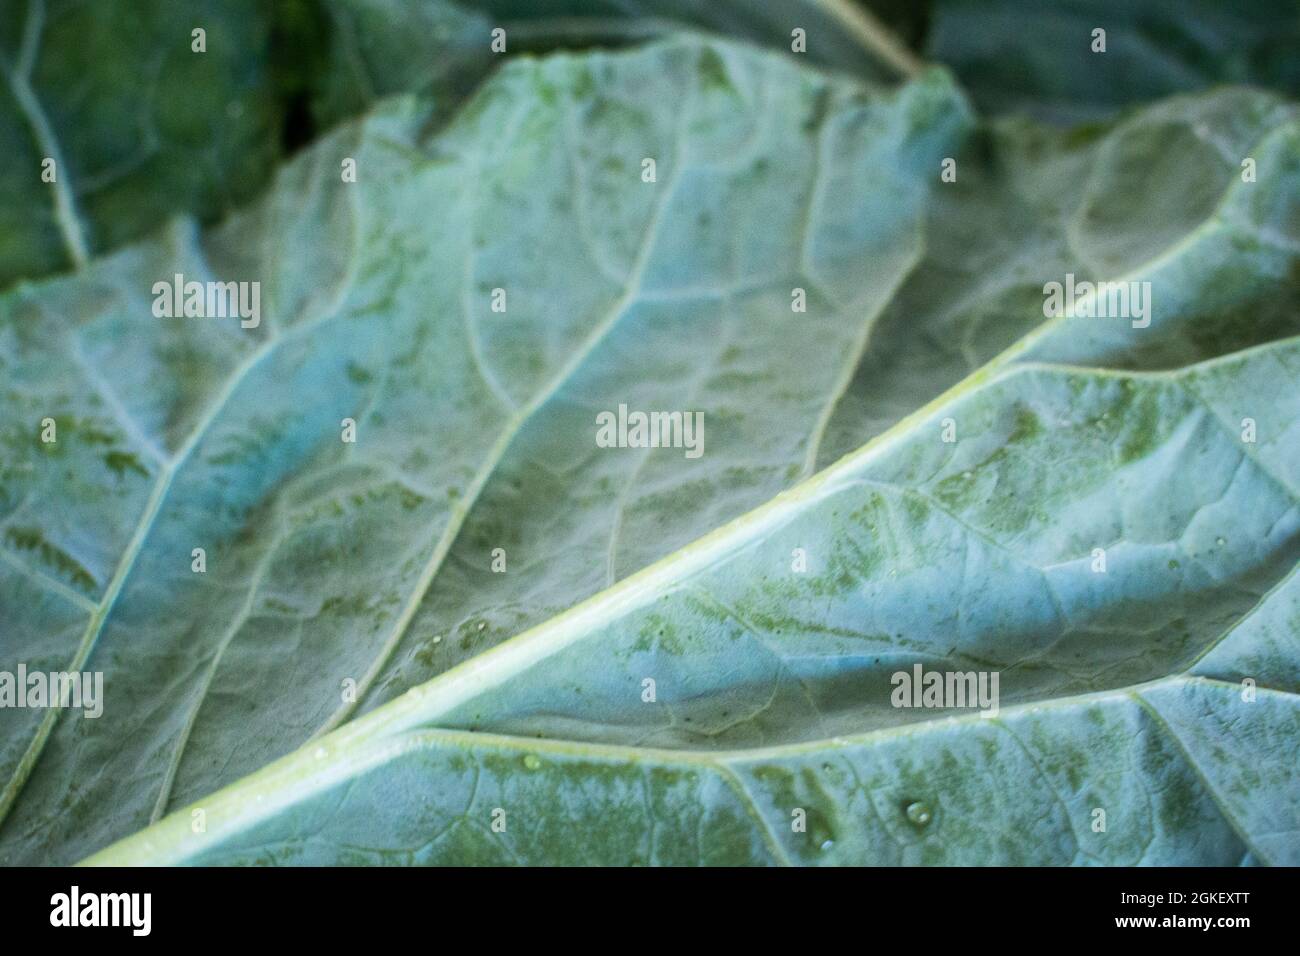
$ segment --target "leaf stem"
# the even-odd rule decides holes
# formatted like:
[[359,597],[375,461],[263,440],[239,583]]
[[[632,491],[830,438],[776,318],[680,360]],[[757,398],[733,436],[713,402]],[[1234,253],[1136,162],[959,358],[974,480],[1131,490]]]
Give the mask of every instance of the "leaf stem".
[[864,7],[846,0],[815,0],[832,16],[842,22],[848,32],[868,51],[877,57],[907,80],[919,76],[927,67],[926,62],[917,56],[887,27],[872,13]]

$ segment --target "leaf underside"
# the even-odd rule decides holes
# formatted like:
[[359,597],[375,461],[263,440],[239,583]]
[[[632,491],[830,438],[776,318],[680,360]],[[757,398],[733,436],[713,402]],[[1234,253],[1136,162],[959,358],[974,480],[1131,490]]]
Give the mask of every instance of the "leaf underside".
[[[1080,136],[1014,120],[979,125],[941,70],[887,92],[726,42],[676,38],[629,51],[511,60],[450,116],[438,96],[388,98],[284,165],[264,198],[213,227],[186,218],[67,277],[18,286],[0,298],[0,667],[103,671],[105,714],[0,709],[0,862],[72,862],[158,821],[96,861],[228,863],[1297,863],[1300,791],[1295,762],[1300,533],[1300,319],[1297,270],[1300,127],[1294,108],[1270,94],[1234,89],[1167,101]],[[997,718],[890,707],[890,675],[913,666],[1001,672],[1001,713]],[[173,275],[262,281],[262,324],[151,317],[152,283]],[[705,454],[595,447],[595,415],[618,406],[704,411]],[[1151,323],[1042,316],[1042,285],[1065,275],[1150,282]],[[59,443],[41,444],[35,422],[56,418]],[[943,158],[958,158],[958,183],[937,181]],[[1258,160],[1259,182],[1240,181],[1244,155]],[[343,418],[359,423],[356,445],[338,441]],[[206,549],[207,572],[190,573],[192,548]],[[342,159],[357,160],[358,182],[340,182]],[[493,289],[508,289],[506,313],[490,310]],[[794,549],[808,553],[808,573],[790,572]],[[357,681],[357,702],[339,702],[343,680]],[[509,555],[506,574],[490,570],[493,548]]]

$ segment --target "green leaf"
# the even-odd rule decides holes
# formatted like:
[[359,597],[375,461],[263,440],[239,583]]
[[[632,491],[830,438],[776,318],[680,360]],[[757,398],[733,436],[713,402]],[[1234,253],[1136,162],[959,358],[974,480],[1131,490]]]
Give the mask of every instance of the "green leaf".
[[[93,264],[83,276],[20,289],[0,301],[5,340],[5,572],[68,596],[87,621],[43,653],[106,673],[107,697],[130,702],[93,721],[53,713],[11,734],[4,839],[9,852],[80,854],[277,757],[352,710],[339,689],[349,679],[369,706],[548,615],[697,536],[701,525],[741,514],[798,479],[871,315],[903,278],[916,254],[924,197],[942,145],[968,122],[961,101],[940,75],[888,97],[803,72],[783,58],[683,41],[634,54],[512,62],[433,141],[422,139],[431,108],[402,99],[328,138],[287,168],[266,201],[204,234],[180,220],[159,238]],[[612,453],[594,445],[596,412],[625,404],[705,410],[711,425],[701,459]],[[153,319],[152,288],[175,275],[261,281],[262,324],[245,330],[235,320]],[[804,283],[813,303],[805,317],[791,312],[792,289]],[[60,423],[58,444],[38,441],[43,417]],[[853,185],[857,199],[827,203],[827,188]],[[495,547],[507,550],[508,574],[488,570]],[[340,442],[342,419],[356,419],[358,444]],[[506,314],[490,311],[496,287],[508,289]],[[207,572],[191,573],[192,549],[206,549]],[[342,182],[341,163],[355,158],[359,182]],[[674,506],[686,492],[705,504],[703,512]],[[644,157],[657,159],[657,181],[642,181]],[[71,803],[51,818],[53,792]]]
[[[433,681],[249,779],[195,805],[206,815],[203,834],[183,812],[91,859],[97,863],[505,863],[1178,864],[1297,863],[1300,777],[1291,754],[1298,731],[1300,490],[1300,339],[1291,339],[1174,373],[1120,373],[1038,364],[1011,366],[980,386],[963,390],[792,492],[623,585]],[[920,711],[892,707],[889,674],[917,667],[1001,672],[1000,712]],[[1230,419],[1263,408],[1288,425],[1252,447],[1240,441]],[[967,436],[948,447],[936,437],[943,417],[954,418]],[[792,546],[814,555],[808,575],[787,573]],[[1097,574],[1088,548],[1105,541],[1109,567]],[[656,678],[658,700],[646,702],[641,681]]]
[[916,58],[852,0],[783,0],[779,5],[756,0],[713,0],[705,5],[691,0],[398,0],[322,0],[336,70],[320,77],[330,90],[325,99],[353,97],[358,107],[379,95],[417,89],[431,82],[463,83],[456,73],[479,73],[502,58],[491,49],[492,30],[502,30],[506,54],[635,42],[685,30],[707,31],[792,53],[795,29],[803,31],[804,48],[799,57],[816,65],[852,73],[867,79],[888,80],[918,69]]
[[[0,186],[0,289],[15,281],[82,267],[91,257],[158,230],[172,216],[185,213],[211,223],[254,198],[268,183],[276,166],[292,149],[390,94],[419,90],[436,93],[445,116],[503,59],[490,49],[493,27],[508,29],[508,53],[640,40],[680,28],[711,30],[790,51],[792,27],[808,30],[808,60],[875,79],[892,79],[917,64],[911,55],[846,0],[797,0],[776,10],[759,0],[727,0],[703,5],[681,0],[547,0],[465,0],[123,0],[94,4],[78,0],[17,0],[0,10],[0,128],[11,173]],[[202,50],[197,49],[194,30],[203,30]]]
[[[1193,98],[1174,98],[1105,129],[1056,132],[1019,120],[999,121],[965,139],[957,156],[957,180],[932,193],[925,236],[926,253],[875,322],[861,362],[829,422],[817,464],[828,465],[1010,347],[1031,359],[1139,370],[1173,368],[1295,333],[1297,223],[1294,198],[1300,166],[1295,107],[1244,90],[1225,90]],[[1134,329],[1123,320],[1061,319],[1043,325],[1044,285],[1069,275],[1093,281],[1149,281],[1153,308],[1150,328]],[[1242,156],[1269,170],[1266,182],[1242,182]]]
[[[898,625],[909,649],[952,652],[946,628],[969,612],[971,650],[1028,677],[1007,700],[1052,702],[1177,675],[1292,564],[1291,353],[1265,344],[1294,334],[1300,133],[1292,109],[1263,94],[1233,91],[1163,104],[1110,130],[1079,137],[1013,123],[980,130],[940,72],[886,95],[742,47],[682,40],[630,52],[511,61],[451,120],[425,98],[395,99],[323,140],[286,167],[263,202],[204,232],[188,219],[69,278],[22,287],[1,298],[0,593],[14,660],[105,672],[105,715],[2,709],[0,860],[69,862],[201,798],[215,819],[195,843],[184,810],[130,846],[162,860],[234,852],[237,834],[311,834],[331,814],[357,838],[306,840],[320,854],[403,844],[397,834],[439,832],[418,807],[433,771],[454,796],[491,750],[529,771],[551,752],[573,756],[564,801],[609,769],[608,805],[693,820],[682,801],[703,800],[699,858],[800,857],[753,830],[757,805],[694,752],[708,747],[813,746],[827,708],[869,749],[892,728],[886,672],[866,666]],[[1187,389],[1218,364],[1182,376],[1060,371],[1060,364],[1170,370],[1251,347],[1224,388],[1257,398],[1261,465],[1252,466]],[[1067,273],[1150,281],[1155,308],[1145,329],[1122,319],[1043,319],[1043,283]],[[705,455],[595,447],[595,415],[619,406],[705,411]],[[1228,493],[1260,495],[1258,540],[1236,537],[1210,570],[1148,577],[1152,561],[1181,561],[1179,527]],[[152,284],[175,275],[262,282],[262,323],[151,317]],[[1077,586],[1061,609],[1030,573],[1120,540],[1130,517],[1143,536],[1115,557],[1116,594]],[[787,620],[827,659],[807,706],[784,665],[748,632]],[[644,727],[636,654],[662,661],[683,721]],[[795,517],[813,541],[811,576],[791,582],[789,541],[765,571],[756,543]],[[900,528],[895,542],[816,506],[833,489]],[[209,794],[364,710],[375,711],[207,802]],[[1175,493],[1159,485],[1191,436],[1207,449]],[[671,638],[626,615],[663,599],[680,627]],[[654,835],[612,827],[601,859],[621,860]],[[938,442],[936,408],[963,402],[959,444]],[[888,573],[924,559],[947,564],[896,592]],[[1114,448],[1142,496],[1130,516],[1108,454]],[[798,484],[798,489],[701,544],[691,541]],[[466,736],[469,728],[556,738],[552,745]],[[503,849],[478,817],[448,847],[486,835],[485,853]],[[715,562],[736,572],[718,591],[693,578]],[[942,600],[969,570],[972,608]],[[1247,151],[1259,160],[1259,182],[1242,183],[1238,161]],[[663,558],[565,617],[548,618]],[[1015,489],[1000,513],[980,506],[997,489]],[[1133,655],[1119,651],[1158,632],[1167,642]],[[875,437],[843,467],[800,481]],[[1077,461],[1065,431],[1102,455]],[[58,444],[38,440],[45,416],[59,423]],[[601,649],[583,665],[562,653],[567,646]],[[958,157],[957,183],[939,180],[942,159]],[[357,445],[339,441],[343,418],[358,422]],[[507,312],[490,311],[493,289],[507,289]],[[194,547],[206,548],[207,571],[190,571]],[[806,290],[808,312],[791,312],[793,289]],[[358,182],[340,180],[345,158],[357,160]],[[657,182],[642,181],[643,158],[657,159]],[[642,766],[666,775],[641,792]],[[507,573],[490,569],[496,547],[506,550]],[[877,603],[883,629],[862,629]]]
[[[17,279],[82,266],[91,255],[154,231],[178,211],[212,219],[251,198],[263,186],[280,151],[281,107],[275,97],[268,59],[271,42],[270,5],[252,0],[133,0],[113,3],[86,3],[73,0],[21,0],[0,8],[0,138],[6,145],[6,175],[0,185],[0,288]],[[205,29],[206,52],[193,51],[192,29]]]
[[[1202,89],[1221,83],[1241,83],[1273,88],[1292,96],[1300,94],[1300,67],[1294,52],[1300,42],[1300,10],[1292,0],[1258,0],[1244,5],[1209,0],[935,0],[927,46],[927,57],[953,68],[980,109],[996,113],[1019,111],[1057,122],[1081,122],[1107,118],[1124,108],[1177,93]],[[1105,31],[1105,51],[1093,51],[1097,28]]]

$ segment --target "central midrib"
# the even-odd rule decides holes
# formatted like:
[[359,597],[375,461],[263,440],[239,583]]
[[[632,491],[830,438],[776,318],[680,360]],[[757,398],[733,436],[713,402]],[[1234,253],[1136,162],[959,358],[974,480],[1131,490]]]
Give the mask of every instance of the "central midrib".
[[[999,373],[1016,365],[1035,345],[1070,320],[1068,316],[1057,316],[1046,321],[979,368],[851,453],[780,496],[739,517],[696,542],[744,535],[746,522],[753,516],[766,514],[803,491],[810,495],[817,489],[830,485],[867,459],[882,453],[907,432],[964,393],[986,383]],[[520,649],[529,642],[538,641],[547,629],[544,624],[504,641],[475,658],[466,661],[432,678],[419,688],[424,695],[434,695],[450,684],[448,707],[463,701],[464,695],[474,693],[468,686],[479,686],[482,675],[491,673],[488,682],[491,687],[515,674],[529,656]],[[1188,235],[1165,251],[1113,281],[1128,281],[1157,269],[1180,256],[1210,230],[1223,225],[1216,213],[1210,216]],[[636,575],[629,577],[589,600],[595,600],[604,595],[616,596],[636,587],[643,576],[666,576],[663,571],[679,555],[680,551],[667,556]],[[1157,373],[1171,378],[1185,370]],[[466,685],[458,697],[456,687]],[[462,681],[472,673],[477,679]],[[557,650],[563,643],[548,649]]]

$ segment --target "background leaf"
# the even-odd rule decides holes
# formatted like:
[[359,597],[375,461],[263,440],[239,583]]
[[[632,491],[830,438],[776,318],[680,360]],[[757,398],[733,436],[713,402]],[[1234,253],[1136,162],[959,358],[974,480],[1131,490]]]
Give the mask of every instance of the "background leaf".
[[[10,172],[0,184],[0,288],[16,279],[82,266],[91,255],[153,231],[179,211],[210,219],[251,198],[262,186],[280,152],[278,138],[283,116],[272,94],[270,5],[248,0],[132,0],[122,3],[85,3],[72,0],[17,0],[0,5],[0,135]],[[207,53],[191,53],[191,29],[207,30]],[[43,159],[55,159],[56,182],[41,179]]]
[[[1259,0],[1246,4],[1227,4],[1206,0],[934,0],[926,56],[953,68],[979,108],[993,113],[1022,112],[1058,123],[1077,123],[1108,118],[1126,108],[1163,97],[1225,83],[1249,84],[1272,88],[1289,96],[1300,94],[1300,66],[1293,52],[1300,43],[1300,8],[1290,0]],[[1106,52],[1092,52],[1092,30],[1106,30]]]

